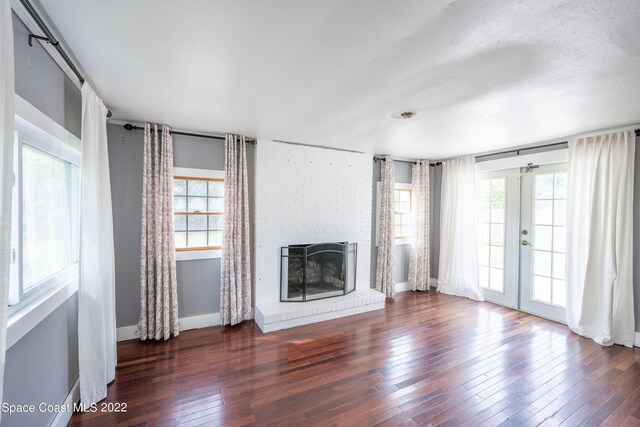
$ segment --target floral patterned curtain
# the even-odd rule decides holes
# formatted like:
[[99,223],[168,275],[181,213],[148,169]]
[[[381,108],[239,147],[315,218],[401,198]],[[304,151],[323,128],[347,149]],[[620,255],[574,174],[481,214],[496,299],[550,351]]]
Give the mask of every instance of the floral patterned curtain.
[[376,289],[384,294],[389,298],[395,297],[395,283],[394,279],[395,271],[395,223],[394,200],[394,162],[392,156],[385,156],[381,164],[380,210],[379,214],[378,235],[378,249],[376,271]]
[[246,152],[245,137],[227,133],[225,141],[225,170],[224,215],[221,275],[221,325],[234,325],[253,318],[252,303],[252,291],[250,257],[249,216],[248,189]]
[[420,160],[412,166],[412,190],[413,195],[412,206],[412,220],[415,240],[411,248],[408,277],[408,285],[411,290],[415,290],[424,291],[429,289],[430,269],[430,203],[429,180],[429,162],[425,160]]
[[162,127],[162,138],[160,143],[158,126],[154,124],[154,130],[147,122],[144,133],[144,160],[142,206],[141,263],[141,308],[138,326],[138,334],[141,339],[167,340],[172,335],[177,336],[179,332],[177,289],[174,234],[173,185],[173,146],[170,128],[166,125]]

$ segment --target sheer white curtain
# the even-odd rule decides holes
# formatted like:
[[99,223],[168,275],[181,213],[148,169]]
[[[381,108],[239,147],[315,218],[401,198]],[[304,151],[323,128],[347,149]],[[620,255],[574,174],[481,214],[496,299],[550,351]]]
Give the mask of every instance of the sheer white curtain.
[[633,207],[635,136],[632,130],[578,139],[569,142],[569,189],[567,205],[567,241],[566,258],[567,280],[567,323],[572,330],[603,345],[621,344],[632,348],[635,331],[633,287]]
[[395,184],[394,171],[394,164],[393,157],[389,156],[384,156],[384,161],[381,161],[380,200],[379,203],[380,208],[377,235],[378,250],[376,268],[376,289],[385,294],[387,298],[393,298],[395,294],[395,222],[394,199]]
[[6,349],[7,315],[6,309],[8,300],[11,240],[11,219],[13,167],[14,125],[14,66],[12,16],[9,0],[0,0],[0,135],[1,139],[0,158],[2,169],[0,177],[0,328],[0,401],[2,401],[5,358]]
[[411,248],[408,277],[408,285],[411,290],[415,290],[424,291],[429,289],[430,269],[430,222],[429,161],[425,160],[421,160],[412,165],[412,192],[413,196],[412,211],[412,223],[415,239]]
[[115,275],[112,212],[106,124],[107,108],[86,81],[82,88],[82,128],[81,132],[82,148],[81,179],[80,235],[78,308],[79,358],[79,376],[81,400],[86,405],[102,400],[107,394],[107,384],[115,378],[116,354],[115,292]]
[[473,156],[446,160],[442,164],[441,217],[439,273],[437,290],[443,293],[471,298],[476,300],[483,301],[479,286],[475,222],[475,160]]
[[253,296],[251,278],[249,206],[248,199],[248,182],[245,137],[227,133],[225,140],[225,161],[224,218],[221,269],[221,325],[234,325],[246,320],[253,318],[252,301]]
[[138,325],[138,334],[141,340],[154,339],[169,339],[171,335],[177,336],[179,332],[176,268],[174,231],[173,186],[173,144],[169,126],[163,125],[160,139],[158,126],[155,125],[152,133],[150,123],[146,123],[144,133],[144,155],[143,178],[141,244],[141,307]]

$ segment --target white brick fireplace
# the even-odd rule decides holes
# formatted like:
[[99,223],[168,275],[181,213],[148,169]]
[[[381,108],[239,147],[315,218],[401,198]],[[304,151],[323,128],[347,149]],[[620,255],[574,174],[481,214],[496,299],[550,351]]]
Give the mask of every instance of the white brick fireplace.
[[[372,204],[372,161],[370,155],[263,140],[259,140],[256,153],[255,236],[256,321],[264,332],[325,320],[384,307],[384,295],[370,289],[370,259]],[[349,295],[304,303],[280,302],[280,247],[293,244],[322,243],[326,242],[357,242],[358,249],[356,291]]]

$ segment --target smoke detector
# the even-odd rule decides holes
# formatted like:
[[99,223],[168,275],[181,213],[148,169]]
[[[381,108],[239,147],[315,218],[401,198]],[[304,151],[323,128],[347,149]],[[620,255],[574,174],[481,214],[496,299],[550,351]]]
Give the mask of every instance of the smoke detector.
[[414,111],[401,111],[392,114],[391,117],[398,120],[408,120],[414,118],[417,113]]

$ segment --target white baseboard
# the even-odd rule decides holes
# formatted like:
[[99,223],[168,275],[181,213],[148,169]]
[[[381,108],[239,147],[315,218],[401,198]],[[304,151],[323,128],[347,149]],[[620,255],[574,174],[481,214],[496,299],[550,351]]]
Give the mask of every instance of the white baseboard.
[[[412,290],[408,287],[408,282],[402,282],[400,283],[396,283],[395,285],[395,289],[396,293],[404,292]],[[433,278],[429,278],[429,284],[430,288],[436,288],[438,283],[437,284],[437,279]]]
[[635,333],[634,346],[639,347],[640,347],[640,332],[637,332]]
[[397,293],[409,291],[411,290],[408,287],[408,282],[403,282],[399,283],[396,283],[395,286],[395,292]]
[[67,408],[68,410],[58,412],[55,417],[51,424],[51,427],[62,427],[67,426],[73,414],[74,404],[78,403],[80,399],[79,379],[76,380],[68,394],[61,408]]
[[[180,318],[180,332],[188,330],[221,325],[221,318],[220,313],[213,313],[209,314]],[[118,327],[116,333],[117,341],[129,340],[138,338],[137,333],[137,325],[130,325],[132,326]]]

